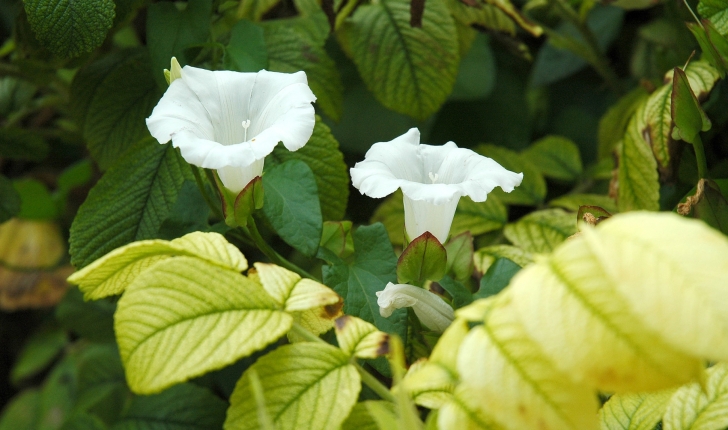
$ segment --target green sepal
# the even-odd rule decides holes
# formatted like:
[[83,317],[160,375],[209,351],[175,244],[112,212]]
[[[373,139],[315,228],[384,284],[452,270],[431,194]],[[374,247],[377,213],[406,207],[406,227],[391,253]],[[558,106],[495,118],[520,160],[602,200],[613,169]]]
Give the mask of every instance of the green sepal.
[[701,131],[708,131],[712,124],[702,109],[696,97],[691,88],[687,77],[685,73],[682,69],[676,67],[674,70],[673,81],[673,89],[671,97],[671,115],[675,125],[672,134],[673,139],[680,139],[693,144]]
[[417,285],[421,285],[427,280],[439,280],[445,275],[447,267],[447,254],[444,246],[430,232],[426,232],[413,240],[402,253],[398,260],[397,267],[397,277],[399,283],[408,283]]
[[253,212],[262,208],[264,194],[261,176],[254,177],[240,193],[236,194],[225,187],[219,178],[216,171],[213,176],[221,199],[222,209],[226,224],[231,227],[246,226],[249,218]]

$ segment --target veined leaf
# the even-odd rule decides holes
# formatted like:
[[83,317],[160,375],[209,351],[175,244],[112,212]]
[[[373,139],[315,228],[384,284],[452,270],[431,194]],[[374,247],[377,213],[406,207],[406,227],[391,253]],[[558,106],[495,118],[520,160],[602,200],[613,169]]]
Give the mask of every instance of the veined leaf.
[[91,191],[75,217],[71,227],[70,242],[71,263],[79,269],[117,248],[132,242],[157,237],[160,226],[167,217],[177,198],[179,190],[186,179],[193,179],[188,165],[171,145],[161,145],[151,138],[140,141],[105,174]]
[[532,262],[533,261],[533,257],[531,253],[515,246],[507,245],[495,245],[481,248],[474,253],[474,264],[476,269],[479,274],[485,274],[493,263],[500,258],[506,258],[523,267]]
[[177,383],[223,367],[264,347],[287,332],[292,324],[291,316],[279,310],[275,302],[260,285],[247,279],[235,270],[225,269],[193,257],[179,257],[161,261],[137,277],[119,301],[115,319],[115,329],[121,357],[125,367],[129,386],[136,393],[155,393]]
[[506,225],[504,232],[505,237],[515,245],[529,252],[538,253],[547,253],[551,251],[568,237],[576,233],[576,220],[574,215],[559,209],[549,209],[530,213],[514,223]]
[[375,326],[358,318],[347,315],[344,315],[336,320],[336,336],[339,348],[347,354],[359,358],[375,358],[387,354],[389,350],[389,335],[383,332],[377,330]]
[[728,424],[728,366],[724,363],[719,363],[708,370],[708,379],[703,388],[698,382],[690,384],[679,389],[669,401],[666,412],[663,418],[663,429],[668,430],[713,430],[724,429]]
[[706,115],[691,88],[685,73],[679,67],[673,68],[673,88],[671,96],[671,115],[674,125],[672,136],[675,139],[679,138],[689,143],[694,144],[701,131],[708,131],[711,126],[711,122]]
[[42,45],[58,56],[67,58],[76,57],[93,50],[102,44],[108,31],[111,27],[115,16],[113,0],[94,0],[79,2],[71,0],[24,0],[25,9],[31,28]]
[[464,232],[470,232],[471,235],[475,236],[502,228],[507,221],[507,212],[506,208],[496,196],[492,194],[483,202],[473,202],[469,197],[465,196],[459,200],[450,231],[450,236],[456,236]]
[[282,267],[271,264],[255,263],[255,267],[262,285],[266,291],[276,302],[280,306],[289,312],[304,311],[338,303],[341,301],[341,297],[328,287],[310,279],[303,279],[297,274]]
[[342,29],[344,38],[362,78],[377,99],[387,108],[420,119],[425,119],[439,109],[451,91],[456,79],[459,56],[457,34],[454,21],[442,0],[433,0],[425,7],[421,28],[410,27],[410,3],[406,0],[384,0],[379,2],[360,6]]
[[700,0],[697,8],[700,15],[705,18],[709,19],[720,33],[725,36],[728,35],[728,3],[724,0]]
[[536,205],[542,202],[546,194],[546,184],[544,178],[536,167],[523,156],[509,149],[490,144],[486,145],[480,145],[475,148],[475,151],[485,156],[493,159],[507,169],[517,173],[523,173],[523,182],[510,193],[505,193],[499,188],[494,189],[490,196],[495,195],[503,202],[507,204]]
[[[601,390],[617,392],[658,390],[687,382],[703,375],[703,359],[725,359],[728,349],[722,340],[728,335],[726,319],[716,303],[725,303],[725,285],[728,278],[728,266],[716,263],[717,255],[728,255],[728,240],[698,221],[682,218],[674,214],[633,213],[617,215],[602,223],[596,229],[585,228],[580,236],[566,242],[549,256],[522,270],[511,282],[513,302],[528,333],[557,366]],[[580,351],[574,354],[564,354],[563,351]]]
[[596,393],[586,385],[572,382],[568,375],[558,371],[524,330],[510,302],[512,298],[508,294],[499,296],[498,303],[490,310],[483,325],[473,328],[463,341],[458,354],[458,370],[462,378],[459,385],[468,387],[468,391],[477,396],[479,408],[507,428],[528,430],[536,428],[571,429],[598,429],[597,414],[598,406]]
[[598,141],[599,145],[598,152],[600,160],[611,156],[618,142],[622,140],[630,119],[638,107],[647,99],[649,95],[643,87],[639,86],[623,96],[613,105],[609,109],[602,117],[599,122],[598,135]]
[[342,429],[373,430],[398,430],[397,422],[398,418],[396,412],[395,406],[392,402],[386,401],[373,401],[372,400],[357,403],[352,410],[350,415],[342,425]]
[[456,390],[450,402],[446,404],[439,410],[437,420],[438,428],[443,429],[474,430],[505,430],[505,428],[496,423],[493,418],[485,414],[478,408],[479,402],[478,397],[478,393],[470,387],[463,385],[459,385]]
[[630,121],[624,139],[618,146],[618,172],[617,205],[619,210],[623,212],[640,209],[653,210],[659,210],[659,186],[656,160],[652,152],[643,139],[639,132],[639,118],[646,106],[642,105]]
[[630,393],[613,395],[603,406],[599,412],[602,430],[653,430],[662,417],[667,407],[668,402],[676,390],[664,390],[653,393]]
[[575,143],[569,139],[559,136],[547,136],[535,142],[520,154],[537,167],[542,174],[547,177],[561,180],[572,181],[576,180],[582,172],[582,165],[579,150]]
[[260,358],[239,380],[231,397],[224,429],[259,429],[257,406],[252,391],[249,375],[250,370],[257,372],[265,397],[265,405],[268,413],[277,429],[338,429],[349,414],[357,399],[360,389],[360,377],[347,354],[332,346],[322,343],[303,342],[284,346]]
[[460,0],[447,0],[447,4],[454,18],[460,22],[468,26],[475,24],[480,25],[489,29],[509,34],[513,36],[516,32],[516,23],[504,12],[495,6],[481,2],[476,3],[472,6]]
[[148,240],[135,242],[112,251],[69,277],[68,282],[77,284],[87,300],[93,300],[112,295],[121,294],[132,281],[146,269],[161,260],[175,256],[190,256],[203,259],[211,263],[235,270],[239,272],[247,269],[247,261],[236,247],[228,243],[222,235],[215,233],[194,232],[172,241],[156,240]]
[[239,18],[246,18],[255,21],[260,21],[264,14],[270,10],[280,0],[251,0],[249,1],[241,2],[237,14]]

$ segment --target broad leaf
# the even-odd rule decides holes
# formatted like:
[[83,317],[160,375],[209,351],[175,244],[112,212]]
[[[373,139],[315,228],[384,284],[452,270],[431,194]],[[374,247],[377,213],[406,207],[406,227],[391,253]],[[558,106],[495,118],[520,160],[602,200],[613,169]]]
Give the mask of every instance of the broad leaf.
[[722,429],[728,426],[728,372],[728,366],[724,363],[719,363],[708,370],[708,378],[704,385],[693,383],[679,389],[669,401],[663,420],[663,430],[681,430],[685,429],[698,430],[705,430]]
[[520,248],[509,245],[494,245],[478,249],[475,253],[474,258],[474,264],[477,271],[481,275],[485,274],[498,258],[506,258],[523,267],[532,262],[533,258],[532,254]]
[[21,198],[16,189],[13,187],[13,183],[6,177],[4,175],[0,175],[0,223],[3,223],[18,214],[21,209]]
[[58,208],[50,192],[44,183],[36,179],[27,178],[17,179],[12,181],[13,187],[21,199],[20,210],[16,217],[21,219],[38,220],[52,220],[58,216]]
[[447,273],[452,274],[455,279],[459,281],[464,282],[472,276],[473,268],[473,258],[474,254],[473,243],[473,237],[468,233],[464,233],[454,237],[444,245],[447,252]]
[[192,179],[191,169],[171,145],[160,145],[151,138],[140,141],[112,168],[103,176],[92,190],[78,212],[71,227],[70,242],[71,263],[78,268],[82,268],[110,251],[134,241],[155,238],[163,221],[167,218],[177,198],[178,193],[185,179]]
[[639,86],[623,96],[613,105],[612,105],[601,118],[599,122],[598,133],[597,137],[599,146],[598,153],[600,159],[611,157],[617,145],[623,138],[630,119],[638,107],[646,100],[649,95],[643,87]]
[[268,56],[265,42],[263,29],[259,26],[247,20],[239,20],[233,27],[230,34],[230,40],[225,49],[224,65],[226,69],[241,72],[257,72],[268,67]]
[[547,253],[551,251],[568,237],[576,232],[576,220],[574,215],[559,209],[549,209],[530,213],[514,223],[507,225],[504,230],[505,237],[513,244],[529,252],[538,253]]
[[665,390],[653,393],[633,393],[613,395],[603,406],[599,412],[602,430],[653,430],[664,414],[668,402],[676,390]]
[[[275,302],[260,285],[247,279],[235,270],[225,269],[193,257],[179,257],[160,262],[137,277],[119,301],[115,319],[115,331],[130,388],[137,393],[155,393],[177,383],[223,367],[266,346],[287,332],[292,322],[291,316],[279,310]],[[156,351],[166,351],[162,355]]]
[[261,284],[269,295],[275,300],[277,304],[288,312],[305,311],[339,303],[341,299],[335,292],[326,286],[310,279],[303,279],[297,274],[282,267],[271,264],[255,263],[255,268]]
[[521,184],[510,193],[505,193],[498,187],[491,194],[496,196],[503,202],[507,204],[536,205],[540,203],[544,200],[546,193],[546,184],[544,178],[535,166],[523,156],[509,149],[489,144],[487,145],[480,145],[475,148],[475,151],[487,157],[491,158],[508,170],[518,173],[522,172],[524,176]]
[[116,344],[112,343],[92,344],[83,349],[79,357],[78,374],[78,395],[76,408],[94,414],[108,422],[115,422],[122,411],[125,402],[130,395],[125,379],[124,372]]
[[385,355],[389,352],[389,335],[376,329],[373,325],[355,317],[344,315],[336,320],[336,338],[340,349],[347,354],[359,358],[374,358]]
[[24,5],[28,20],[35,35],[42,45],[60,57],[76,57],[93,50],[102,44],[108,31],[111,27],[115,16],[115,6],[113,0],[89,0],[80,2],[72,0],[24,0]]
[[472,297],[475,299],[493,296],[501,292],[509,283],[515,274],[521,270],[521,266],[506,258],[501,257],[496,260],[488,269],[480,280],[479,289]]
[[728,2],[725,0],[700,0],[697,7],[698,11],[702,17],[709,19],[719,32],[723,35],[728,35]]
[[[71,88],[71,108],[92,156],[102,169],[108,169],[121,157],[124,152],[141,139],[149,135],[145,121],[161,97],[161,93],[156,86],[150,70],[148,53],[145,49],[137,48],[122,51],[106,56],[80,70],[74,78]],[[169,68],[169,58],[164,64]]]
[[313,173],[306,163],[294,159],[269,169],[263,177],[264,199],[263,213],[271,224],[278,235],[287,243],[305,255],[314,256],[319,246],[322,230],[322,220],[321,209],[316,181]]
[[49,152],[50,148],[47,142],[38,134],[25,129],[10,127],[3,127],[0,136],[0,156],[7,159],[14,160],[26,160],[38,162],[44,160]]
[[397,423],[397,418],[395,406],[392,402],[380,400],[367,400],[369,401],[360,402],[355,405],[350,414],[342,426],[342,429],[373,430],[398,430]]
[[457,35],[454,21],[442,0],[432,0],[425,9],[421,28],[410,27],[410,3],[406,0],[384,0],[377,3],[360,6],[342,28],[342,35],[363,80],[374,95],[383,105],[392,110],[409,115],[417,119],[425,119],[438,110],[451,91],[455,82],[459,58]]
[[623,212],[642,209],[659,210],[659,186],[656,160],[649,146],[647,146],[639,130],[639,116],[643,114],[646,105],[642,105],[630,121],[623,141],[619,144],[617,149],[618,157],[617,202],[618,209]]
[[447,254],[443,245],[429,232],[425,233],[413,240],[404,250],[398,259],[397,268],[397,279],[398,283],[408,283],[416,285],[421,285],[427,280],[431,280],[436,281],[442,278],[446,271],[447,259]]
[[452,236],[456,236],[464,232],[470,232],[471,235],[475,236],[502,228],[507,221],[507,213],[506,208],[495,194],[491,194],[485,202],[473,202],[470,198],[466,196],[460,199],[453,220],[450,231]]
[[558,136],[547,136],[535,142],[520,154],[537,167],[542,174],[547,177],[561,180],[574,181],[582,174],[582,167],[581,160],[578,148],[574,142],[564,137]]
[[301,428],[338,429],[348,415],[355,403],[360,390],[360,377],[350,360],[349,356],[333,346],[322,343],[303,342],[281,347],[259,359],[239,380],[231,397],[225,425],[226,429],[247,429],[256,430],[260,428],[256,402],[253,394],[249,374],[253,370],[257,373],[265,396],[265,408],[277,429],[297,429]]

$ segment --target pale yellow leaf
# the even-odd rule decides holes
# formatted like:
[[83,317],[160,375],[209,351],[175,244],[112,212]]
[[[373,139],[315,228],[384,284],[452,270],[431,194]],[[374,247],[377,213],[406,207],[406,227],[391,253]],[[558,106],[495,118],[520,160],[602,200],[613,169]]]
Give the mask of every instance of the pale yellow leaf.
[[662,417],[667,407],[667,403],[676,390],[671,389],[650,393],[630,393],[614,395],[605,403],[599,413],[602,430],[653,430]]
[[335,328],[336,336],[340,349],[346,354],[360,358],[375,358],[387,354],[389,349],[389,334],[380,331],[373,325],[354,316],[345,315],[335,320]]
[[450,371],[440,364],[423,358],[412,364],[407,373],[403,379],[402,384],[397,386],[396,389],[404,389],[416,404],[432,409],[438,409],[451,400],[456,384],[456,378],[454,373]]
[[452,399],[439,410],[437,422],[439,430],[504,430],[505,428],[499,425],[490,417],[477,408],[478,401],[477,392],[470,387],[462,385],[457,387]]
[[708,370],[708,377],[704,391],[698,383],[692,383],[681,388],[670,398],[663,420],[663,430],[722,430],[728,427],[728,365],[720,363]]
[[290,312],[307,310],[335,304],[341,301],[341,297],[329,287],[309,279],[303,279],[297,274],[277,265],[261,263],[255,263],[254,265],[261,284],[274,300]]
[[568,213],[560,209],[548,209],[530,213],[514,223],[506,225],[504,229],[504,234],[507,239],[516,246],[526,251],[536,253],[547,253],[551,251],[568,237],[576,233],[576,216],[572,213]]
[[353,408],[351,413],[342,426],[342,430],[400,430],[397,426],[397,417],[394,403],[387,401],[376,401],[370,400],[358,403]]
[[532,262],[533,261],[533,257],[531,253],[520,248],[510,245],[493,245],[491,246],[481,248],[476,251],[473,258],[475,267],[478,273],[482,274],[486,273],[489,267],[499,258],[508,258],[520,266],[523,267]]

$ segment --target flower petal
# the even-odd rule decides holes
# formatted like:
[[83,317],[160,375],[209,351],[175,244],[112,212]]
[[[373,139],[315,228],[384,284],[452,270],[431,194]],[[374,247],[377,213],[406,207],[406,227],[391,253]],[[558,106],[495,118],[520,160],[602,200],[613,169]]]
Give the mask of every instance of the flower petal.
[[446,303],[442,298],[424,289],[406,284],[394,284],[389,282],[384,290],[376,293],[378,298],[377,302],[380,307],[380,314],[384,317],[390,316],[395,309],[406,307],[412,307],[420,321],[429,328],[440,332],[444,331],[454,319],[454,312],[451,306]]

